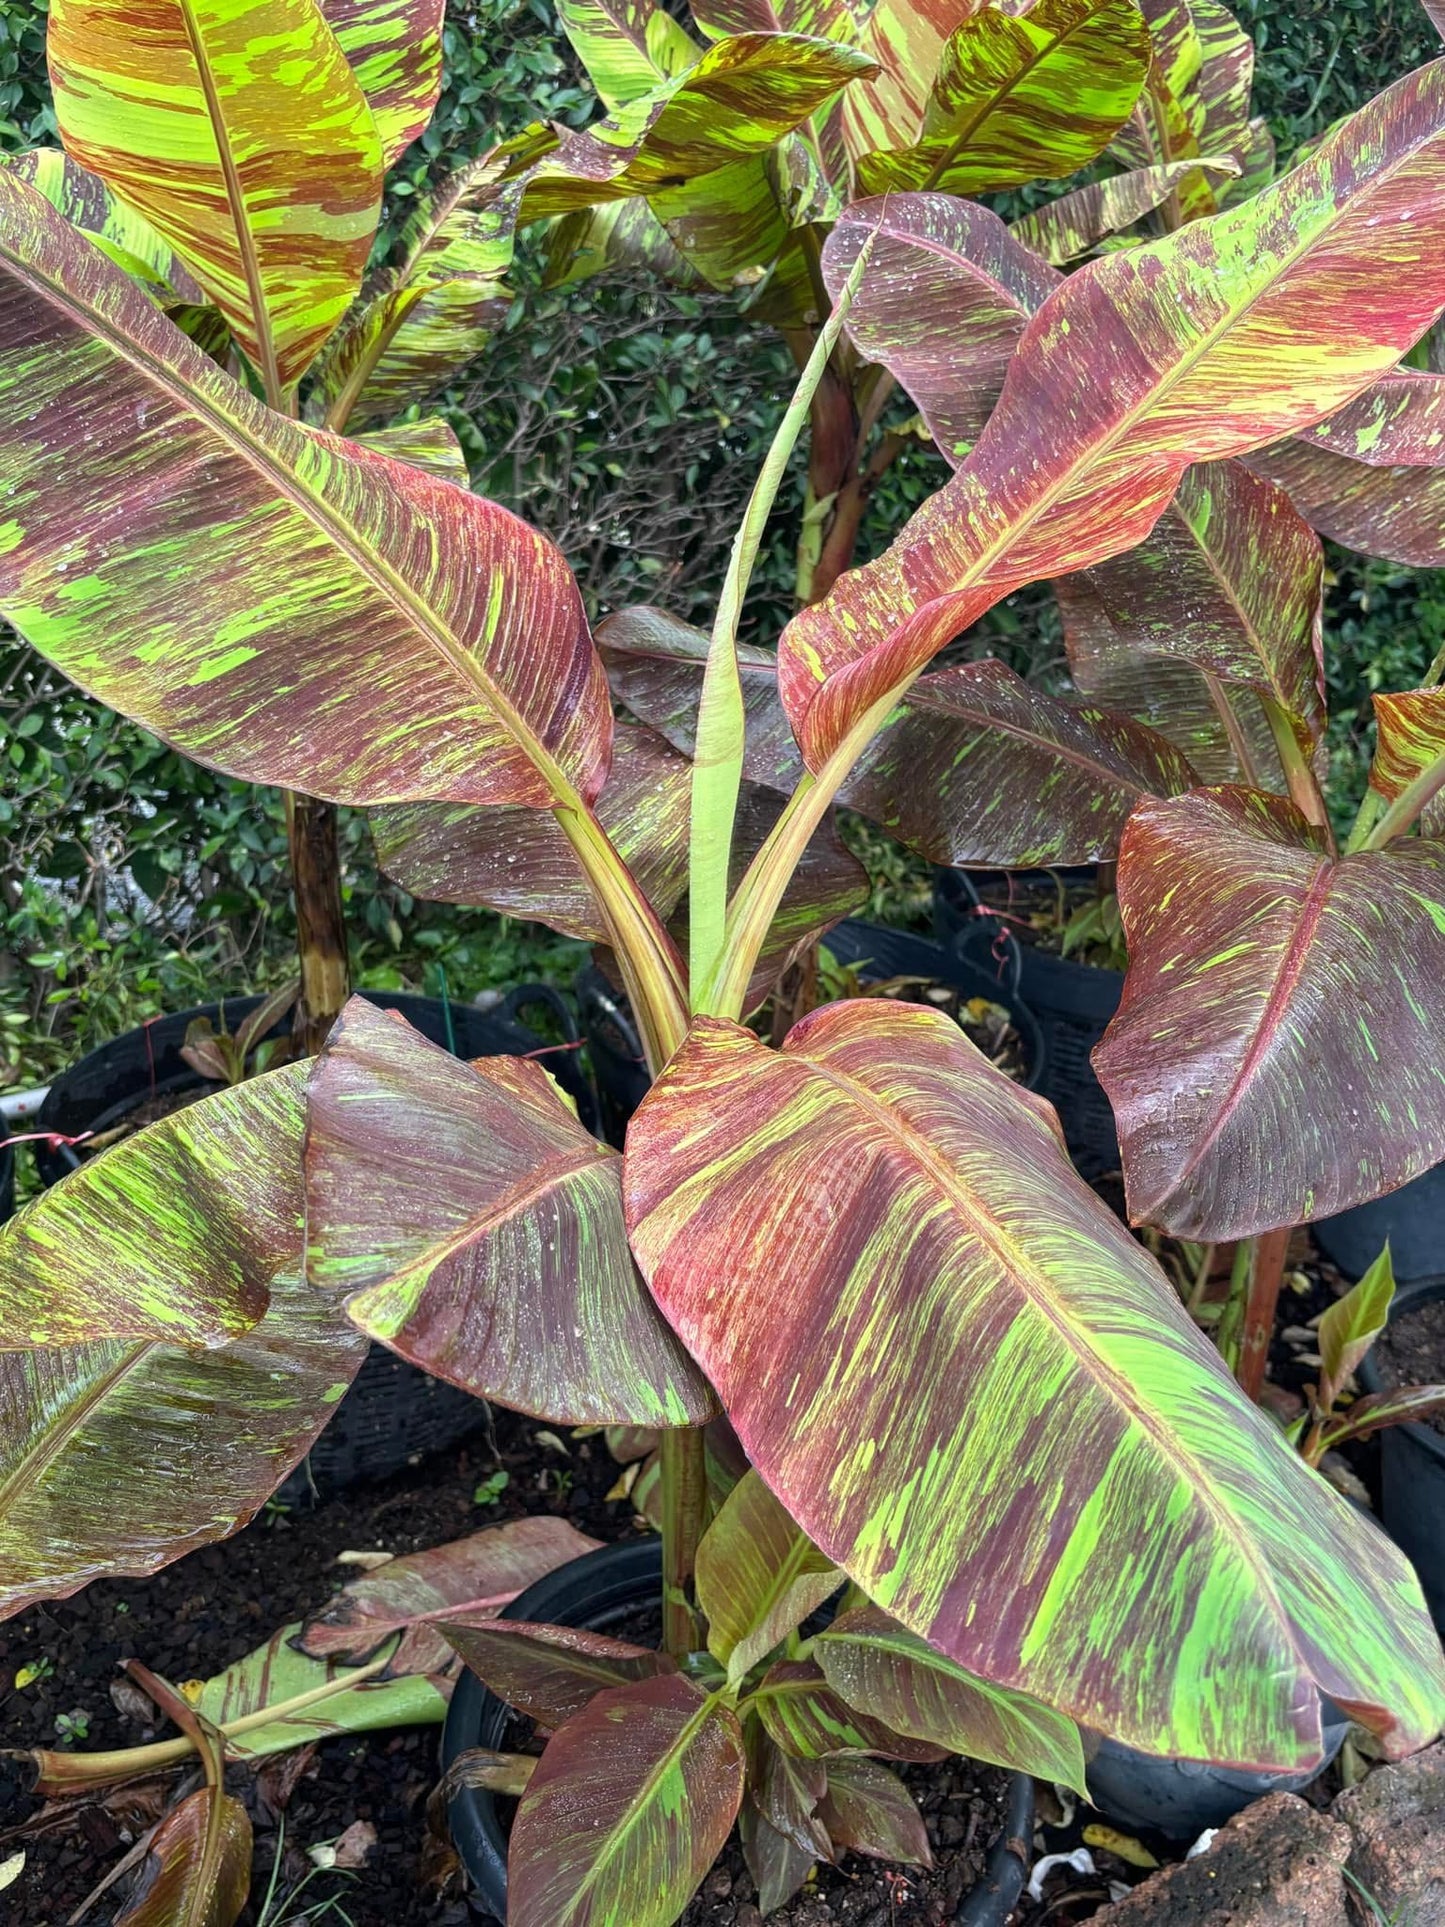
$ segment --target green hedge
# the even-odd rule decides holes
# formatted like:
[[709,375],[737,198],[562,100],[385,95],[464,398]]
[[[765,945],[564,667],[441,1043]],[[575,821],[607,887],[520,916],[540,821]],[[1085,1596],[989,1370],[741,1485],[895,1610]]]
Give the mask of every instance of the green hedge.
[[[291,931],[279,869],[284,844],[277,800],[198,769],[53,681],[14,641],[0,644],[0,982],[0,1084],[42,1076],[67,1056],[152,1011],[285,975]],[[519,299],[507,329],[444,406],[466,445],[475,483],[553,534],[573,561],[594,614],[646,596],[696,620],[704,617],[723,565],[730,526],[769,436],[791,364],[775,337],[740,320],[727,299],[672,296],[622,279],[544,295],[530,254],[518,266]],[[448,83],[434,123],[391,184],[389,231],[433,175],[536,116],[578,122],[590,97],[554,24],[550,0],[452,0],[446,33]],[[1439,38],[1414,0],[1235,0],[1260,49],[1255,99],[1274,125],[1283,155],[1437,50]],[[498,919],[416,904],[376,876],[362,822],[346,822],[347,876],[358,971],[368,984],[448,986],[462,995],[530,973],[566,975],[579,949]],[[1370,741],[1369,690],[1409,682],[1436,653],[1445,612],[1445,589],[1437,576],[1333,554],[1326,637],[1340,808],[1360,784]],[[55,138],[44,70],[44,8],[30,0],[0,0],[0,148]],[[1035,589],[990,615],[986,643],[1028,671],[1057,671],[1061,646],[1049,597]],[[885,480],[863,529],[863,553],[875,552],[944,474],[937,456],[913,448]],[[788,612],[799,487],[784,503],[748,615],[755,634],[775,633]],[[880,906],[905,916],[919,912],[916,871],[880,856]]]

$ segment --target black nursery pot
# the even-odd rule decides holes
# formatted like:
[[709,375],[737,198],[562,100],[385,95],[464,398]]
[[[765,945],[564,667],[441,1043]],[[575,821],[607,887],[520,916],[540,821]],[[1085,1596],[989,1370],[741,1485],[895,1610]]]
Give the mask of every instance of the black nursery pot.
[[[1055,1106],[1072,1159],[1082,1176],[1090,1182],[1119,1169],[1120,1153],[1112,1108],[1091,1066],[1090,1055],[1120,1004],[1124,973],[1073,961],[1010,939],[1006,922],[976,912],[966,871],[940,870],[935,883],[935,931],[955,955],[979,968],[998,969],[991,951],[1001,937],[1005,944],[1004,975],[1036,1019],[1043,1037],[1045,1071],[1036,1088]],[[1058,873],[1067,883],[1093,873],[1066,869]],[[1056,873],[1023,872],[1025,881]]]
[[[547,1575],[506,1607],[503,1617],[603,1632],[658,1598],[661,1581],[661,1540],[653,1535],[606,1546]],[[1019,1897],[1028,1868],[1009,1843],[1031,1842],[1033,1826],[1033,1782],[1022,1773],[1012,1775],[1004,1825],[989,1854],[984,1877],[963,1900],[955,1917],[955,1927],[1003,1927]],[[486,1917],[505,1924],[507,1916],[506,1836],[493,1794],[465,1787],[452,1797],[447,1811],[453,1840],[473,1887],[473,1897]],[[442,1768],[449,1768],[461,1753],[478,1748],[501,1750],[511,1713],[469,1670],[464,1670],[454,1691],[442,1737]]]
[[[1380,1432],[1381,1520],[1384,1530],[1415,1567],[1435,1626],[1445,1633],[1445,1437],[1424,1423],[1412,1422],[1386,1428]],[[1445,1276],[1437,1275],[1400,1287],[1391,1306],[1390,1322],[1445,1297]],[[1364,1391],[1372,1394],[1386,1389],[1372,1354],[1367,1356],[1356,1374]]]
[[[865,984],[902,975],[933,980],[960,991],[967,997],[982,996],[1006,1009],[1020,1037],[1028,1071],[1025,1084],[1041,1090],[1046,1075],[1047,1049],[1044,1031],[1025,999],[1009,981],[1002,982],[990,962],[964,958],[925,938],[854,918],[838,923],[820,941],[842,964],[858,968]],[[625,999],[594,966],[586,967],[575,982],[581,1020],[597,1081],[603,1135],[620,1149],[628,1122],[649,1087],[641,1043]]]
[[[301,1503],[313,1494],[323,1498],[356,1483],[390,1478],[424,1455],[454,1445],[485,1423],[486,1406],[469,1394],[428,1375],[381,1346],[373,1344],[353,1384],[306,1459],[279,1489],[282,1502]],[[108,1129],[149,1098],[197,1090],[207,1085],[180,1055],[188,1026],[199,1015],[232,1028],[261,1002],[246,996],[165,1017],[101,1046],[54,1081],[33,1127],[70,1137]],[[569,1038],[577,1034],[569,1011],[556,992],[545,986],[521,986],[492,1011],[401,993],[363,993],[376,1006],[397,1011],[429,1040],[468,1058],[548,1051],[544,1040],[520,1020],[523,1012],[543,1006],[552,1012]],[[595,1105],[572,1050],[562,1048],[540,1058],[571,1094],[588,1129],[594,1128]],[[67,1145],[34,1144],[42,1180],[52,1185],[81,1162]],[[284,1033],[285,1019],[270,1035]]]
[[1299,1773],[1252,1772],[1145,1755],[1111,1740],[1104,1739],[1085,1773],[1091,1803],[1111,1819],[1131,1828],[1152,1828],[1175,1840],[1195,1839],[1206,1829],[1220,1826],[1257,1799],[1274,1792],[1298,1792],[1319,1776],[1338,1754],[1348,1731],[1349,1720],[1329,1702],[1323,1702],[1322,1719],[1325,1758],[1320,1765]]
[[1389,1240],[1394,1276],[1400,1285],[1440,1276],[1445,1263],[1445,1164],[1438,1165],[1384,1197],[1313,1223],[1309,1229],[1321,1251],[1352,1281],[1361,1277]]

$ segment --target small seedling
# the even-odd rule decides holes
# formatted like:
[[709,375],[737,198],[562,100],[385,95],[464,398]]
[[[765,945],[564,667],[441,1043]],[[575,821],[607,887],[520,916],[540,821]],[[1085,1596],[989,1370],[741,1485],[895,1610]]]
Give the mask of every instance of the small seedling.
[[477,1485],[473,1494],[473,1504],[481,1506],[495,1506],[500,1503],[501,1496],[510,1483],[510,1473],[504,1469],[499,1469],[491,1474]]

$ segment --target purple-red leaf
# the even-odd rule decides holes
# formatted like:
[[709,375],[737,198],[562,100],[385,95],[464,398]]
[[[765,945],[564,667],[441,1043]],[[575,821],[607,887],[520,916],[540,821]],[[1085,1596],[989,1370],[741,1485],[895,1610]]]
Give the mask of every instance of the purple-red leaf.
[[1302,441],[1371,466],[1409,466],[1438,467],[1445,463],[1445,376],[1431,371],[1400,367],[1355,398],[1345,408],[1300,432]]
[[515,1710],[552,1729],[560,1727],[602,1691],[677,1671],[675,1662],[664,1653],[598,1634],[565,1627],[494,1618],[473,1624],[464,1619],[449,1620],[443,1629],[447,1642],[495,1694]]
[[[1154,1260],[1071,1170],[1051,1107],[997,1072],[944,1015],[920,1006],[860,999],[806,1017],[778,1053],[740,1027],[700,1018],[631,1121],[624,1178],[633,1248],[665,1315],[706,1370],[752,1462],[808,1536],[880,1606],[974,1675],[1154,1753],[1282,1766],[1321,1757],[1317,1686],[1406,1749],[1434,1731],[1445,1709],[1445,1664],[1408,1565],[1301,1461],[1234,1382]],[[1187,856],[1172,867],[1174,927],[1212,900],[1208,867]],[[1132,820],[1188,808],[1191,798],[1142,805]],[[1310,1090],[1292,1095],[1287,1120],[1292,1143]],[[1215,1033],[1194,1011],[1190,1036],[1202,1049]],[[1207,1688],[1229,1676],[1227,1701]],[[1443,959],[1422,980],[1445,981]]]
[[743,1803],[738,1822],[743,1856],[758,1892],[757,1905],[765,1917],[786,1903],[803,1885],[816,1863],[816,1854],[798,1846],[794,1840],[774,1828],[760,1812],[750,1795]]
[[956,466],[978,438],[1001,390],[1008,364],[1028,318],[1058,286],[1058,275],[1011,235],[1006,225],[987,209],[942,193],[899,193],[852,204],[840,217],[823,249],[823,269],[830,293],[836,301],[864,245],[872,241],[868,265],[848,316],[847,329],[863,356],[889,369],[916,402],[941,452]]
[[306,1154],[308,1266],[314,1284],[343,1300],[352,1323],[427,1371],[478,1395],[556,1422],[675,1426],[703,1422],[717,1409],[705,1382],[664,1324],[635,1271],[623,1225],[618,1154],[590,1138],[537,1062],[499,1056],[468,1064],[427,1041],[405,1024],[355,997],[342,1013],[312,1074]]
[[870,1758],[844,1758],[827,1762],[827,1789],[818,1813],[835,1846],[893,1862],[930,1868],[934,1863],[923,1818],[906,1786],[889,1768]]
[[444,1627],[453,1615],[486,1616],[497,1614],[531,1584],[595,1549],[598,1544],[562,1520],[540,1515],[484,1529],[467,1537],[396,1559],[353,1582],[306,1621],[295,1646],[312,1658],[367,1662],[395,1632],[404,1634],[386,1669],[388,1675],[441,1672],[452,1658]]
[[1445,783],[1445,689],[1432,687],[1411,691],[1375,694],[1372,699],[1377,727],[1377,744],[1369,775],[1370,788],[1392,804],[1408,792],[1426,834],[1439,835],[1445,830],[1445,811],[1439,794]]
[[150,1839],[136,1890],[114,1919],[116,1927],[232,1927],[246,1904],[251,1881],[252,1828],[242,1801],[209,1784],[187,1796],[161,1820]]
[[1333,1214],[1392,1190],[1445,1156],[1445,1083],[1437,1040],[1445,1012],[1445,845],[1414,839],[1334,859],[1289,802],[1227,787],[1139,807],[1124,834],[1117,885],[1131,960],[1120,1010],[1093,1056],[1118,1121],[1130,1216],[1190,1238],[1232,1239]]
[[744,1703],[744,1710],[755,1712],[774,1745],[803,1759],[815,1760],[842,1753],[871,1754],[917,1763],[933,1763],[946,1756],[947,1747],[897,1733],[879,1718],[849,1706],[830,1685],[816,1661],[781,1661],[772,1666]]
[[672,1927],[721,1850],[739,1811],[746,1760],[736,1717],[718,1695],[709,1696],[678,1673],[599,1693],[553,1737],[520,1803],[511,1836],[508,1866],[508,1918],[513,1927],[597,1927],[604,1921],[626,1922],[628,1927]]
[[1250,458],[1250,467],[1283,487],[1299,513],[1321,534],[1359,552],[1413,567],[1431,568],[1445,565],[1445,469],[1419,466],[1374,466],[1298,438],[1275,445]]

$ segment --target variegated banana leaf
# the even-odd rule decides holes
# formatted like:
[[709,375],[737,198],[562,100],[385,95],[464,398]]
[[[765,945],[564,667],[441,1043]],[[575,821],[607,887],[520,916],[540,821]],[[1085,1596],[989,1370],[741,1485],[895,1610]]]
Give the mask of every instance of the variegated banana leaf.
[[339,1684],[358,1669],[336,1660],[312,1658],[298,1649],[299,1622],[280,1627],[265,1643],[203,1683],[196,1709],[218,1727],[247,1722],[241,1733],[227,1733],[227,1751],[232,1757],[253,1762],[343,1735],[414,1725],[439,1724],[445,1717],[450,1685],[416,1673],[394,1678],[374,1676],[352,1685]]
[[1258,693],[1247,687],[1227,683],[1177,656],[1144,654],[1113,623],[1088,573],[1057,578],[1052,585],[1061,613],[1071,673],[1076,688],[1086,696],[1141,721],[1181,752],[1206,783],[1244,782],[1253,788],[1282,790],[1286,783],[1271,728]]
[[1145,22],[1133,0],[1037,0],[1019,15],[987,0],[947,40],[925,107],[920,138],[905,147],[862,155],[857,162],[858,185],[865,195],[934,187],[959,195],[978,194],[1071,174],[1099,155],[1135,108],[1149,67],[1150,41]]
[[581,1711],[598,1693],[635,1681],[677,1672],[676,1662],[662,1651],[567,1627],[493,1618],[472,1624],[450,1620],[441,1629],[447,1642],[487,1686],[512,1709],[554,1730]]
[[401,1633],[380,1677],[391,1678],[417,1673],[435,1675],[451,1669],[452,1650],[444,1631],[452,1616],[494,1617],[531,1585],[555,1570],[597,1549],[598,1544],[564,1520],[542,1514],[483,1529],[462,1538],[394,1559],[348,1584],[327,1605],[307,1619],[291,1643],[309,1657],[357,1665],[371,1660],[388,1640]]
[[822,264],[830,295],[836,302],[864,245],[871,247],[867,270],[848,315],[847,329],[862,356],[887,368],[908,389],[944,457],[956,468],[978,438],[998,398],[1010,360],[1029,317],[1051,295],[1060,278],[1021,243],[993,212],[949,195],[901,193],[853,204],[843,212],[824,246]]
[[1068,1718],[1024,1696],[990,1687],[878,1608],[869,1605],[843,1613],[814,1638],[810,1651],[830,1685],[850,1706],[865,1707],[897,1731],[959,1753],[1084,1790],[1084,1758],[1079,1732]]
[[1300,440],[1371,466],[1420,466],[1430,468],[1445,465],[1445,375],[1402,366],[1360,395],[1339,412],[1301,431]]
[[807,35],[739,35],[713,44],[690,68],[620,110],[614,117],[564,137],[555,152],[541,159],[528,176],[522,218],[531,221],[641,194],[649,196],[692,178],[764,154],[813,115],[855,77],[873,72],[873,63],[861,52]]
[[1389,1191],[1445,1157],[1445,1070],[1437,1042],[1445,1011],[1445,844],[1413,839],[1335,859],[1285,799],[1227,788],[1141,805],[1129,822],[1121,848],[1118,891],[1131,960],[1123,1003],[1093,1058],[1118,1122],[1130,1216],[1190,1238],[1233,1239],[1333,1214]]
[[706,1384],[656,1312],[632,1264],[621,1212],[619,1158],[585,1132],[538,1062],[498,1056],[466,1064],[356,997],[340,1016],[311,1076],[306,1150],[308,1271],[312,1281],[364,1331],[433,1375],[482,1397],[558,1422],[678,1426],[705,1422],[717,1409]]
[[[522,809],[484,809],[452,804],[413,804],[373,811],[372,826],[380,868],[413,895],[424,899],[491,908],[507,915],[540,921],[568,936],[594,942],[608,942],[611,934],[568,841],[551,813]],[[651,903],[664,919],[677,908],[686,888],[692,777],[692,762],[649,729],[623,725],[616,730],[612,770],[598,804],[599,820]]]
[[739,1681],[844,1584],[844,1575],[809,1542],[756,1473],[750,1470],[733,1490],[704,1535],[697,1551],[697,1596],[708,1624],[708,1649],[728,1668],[731,1681]]
[[791,32],[813,35],[855,45],[861,36],[861,20],[868,9],[862,0],[700,0],[690,9],[698,25],[711,39],[723,38],[730,34]]
[[470,480],[466,459],[454,430],[442,418],[430,418],[363,433],[355,438],[362,446],[408,464],[435,479],[446,481],[466,489]]
[[[549,806],[561,781],[595,796],[607,768],[612,727],[606,685],[571,572],[553,546],[503,509],[379,455],[280,419],[217,369],[33,190],[0,171],[0,607],[26,638],[78,684],[206,763],[256,782],[276,782],[336,801],[379,802],[425,797]],[[176,566],[203,551],[206,568]]]
[[1306,755],[1312,754],[1326,723],[1322,642],[1323,551],[1318,538],[1293,507],[1288,496],[1234,461],[1195,465],[1185,471],[1174,499],[1141,546],[1090,569],[1087,580],[1125,646],[1145,657],[1168,657],[1188,664],[1206,678],[1270,698],[1287,717]]
[[557,17],[603,103],[614,113],[695,64],[701,50],[664,6],[649,0],[558,0]]
[[765,1917],[785,1904],[801,1888],[816,1864],[816,1855],[774,1828],[760,1812],[754,1798],[750,1794],[745,1796],[738,1820],[740,1843],[745,1863],[757,1889],[757,1905]]
[[[913,686],[897,716],[884,726],[840,791],[840,801],[877,822],[909,847],[935,862],[1010,865],[1095,861],[1113,856],[1127,814],[1143,794],[1173,795],[1194,780],[1188,762],[1163,738],[1122,714],[1065,704],[1027,685],[1001,662],[989,660],[929,674]],[[614,692],[669,739],[691,751],[707,637],[645,607],[610,618],[598,635]],[[750,778],[786,795],[802,771],[778,694],[776,657],[746,644],[738,650],[748,724],[744,768]],[[392,870],[411,889],[406,868]]]
[[793,618],[780,648],[781,691],[807,760],[816,769],[947,642],[1013,586],[1098,563],[1144,539],[1192,460],[1214,460],[1270,443],[1339,407],[1386,372],[1445,307],[1445,183],[1445,62],[1405,79],[1344,123],[1310,160],[1255,200],[1143,247],[1088,265],[1060,287],[1025,329],[997,407],[972,454],[949,486],[922,507],[884,557],[842,578],[828,599]]
[[[1424,1742],[1445,1715],[1445,1663],[1410,1568],[1374,1528],[1310,1471],[1236,1385],[1154,1261],[1071,1170],[1052,1108],[996,1071],[939,1012],[862,1000],[828,1007],[801,1022],[779,1053],[723,1021],[700,1018],[632,1120],[624,1181],[633,1247],[658,1303],[713,1382],[751,1460],[807,1534],[883,1608],[982,1680],[1018,1691],[1149,1753],[1285,1768],[1321,1758],[1319,1691],[1348,1707],[1398,1754]],[[1190,905],[1208,901],[1199,870],[1185,867]]]
[[12,155],[0,155],[0,169],[8,170],[41,192],[72,225],[88,235],[113,260],[136,278],[162,304],[173,302],[203,307],[206,295],[173,250],[140,214],[116,197],[100,177],[84,168],[61,149],[36,148]]
[[773,1744],[800,1759],[819,1760],[838,1755],[876,1755],[911,1763],[935,1763],[947,1755],[947,1747],[894,1732],[879,1716],[850,1707],[829,1683],[815,1659],[776,1662],[749,1693],[742,1710],[755,1714]]
[[1441,802],[1441,791],[1445,786],[1445,690],[1435,687],[1411,691],[1375,694],[1372,699],[1377,727],[1377,743],[1369,774],[1369,787],[1390,804],[1402,798],[1418,813],[1424,834],[1435,836],[1445,833],[1445,809]]
[[689,262],[646,199],[641,196],[575,212],[554,222],[548,233],[543,288],[555,288],[616,269],[634,269],[687,291],[705,285],[704,278]]
[[907,1787],[889,1768],[867,1758],[844,1758],[828,1762],[826,1791],[818,1814],[836,1848],[903,1864],[930,1868],[934,1861],[924,1821]]
[[361,1365],[367,1342],[295,1274],[272,1280],[270,1309],[252,1330],[220,1350],[202,1351],[156,1341],[110,1341],[0,1355],[0,1619],[40,1599],[63,1598],[100,1577],[148,1574],[244,1525],[306,1453]]
[[321,0],[321,9],[356,78],[370,108],[381,143],[383,169],[390,168],[430,122],[442,84],[442,32],[445,0]]
[[306,1068],[292,1065],[214,1094],[156,1121],[90,1160],[0,1228],[0,1351],[79,1344],[96,1339],[159,1341],[217,1349],[250,1331],[266,1314],[272,1281],[297,1269],[301,1251],[301,1164]]
[[[979,0],[876,0],[873,5],[859,4],[853,9],[859,18],[858,44],[879,64],[879,74],[852,86],[839,105],[842,140],[853,162],[876,150],[903,147],[920,139],[931,85],[938,72],[949,36],[979,11]],[[822,29],[831,34],[838,30],[830,25]]]
[[584,1927],[611,1920],[633,1927],[672,1927],[720,1852],[736,1818],[743,1791],[745,1758],[736,1718],[719,1695],[708,1695],[680,1674],[668,1674],[599,1693],[553,1736],[522,1798],[511,1833],[508,1867],[508,1918],[514,1927]]
[[1186,177],[1201,172],[1218,181],[1239,177],[1239,163],[1227,157],[1202,161],[1177,161],[1150,165],[1077,188],[1010,224],[1014,239],[1058,267],[1091,252],[1103,239],[1123,232],[1163,205]]
[[816,1813],[827,1787],[827,1769],[822,1762],[791,1754],[775,1744],[757,1722],[749,1721],[744,1737],[749,1751],[749,1796],[769,1825],[813,1859],[833,1857],[833,1845]]
[[474,357],[505,319],[513,298],[503,279],[511,265],[522,184],[508,178],[519,163],[555,144],[544,129],[533,142],[524,137],[455,171],[419,209],[403,233],[399,263],[384,274],[366,302],[352,311],[330,345],[316,374],[327,426],[339,429],[389,418],[422,399]]
[[1445,469],[1417,466],[1375,466],[1295,438],[1251,456],[1250,466],[1285,489],[1298,512],[1321,534],[1360,553],[1419,568],[1445,567]]
[[173,246],[223,314],[274,398],[292,387],[344,313],[359,287],[380,210],[382,144],[365,94],[315,0],[156,0],[140,33],[128,0],[56,0],[50,9],[47,44],[58,125],[67,150],[132,206]]

